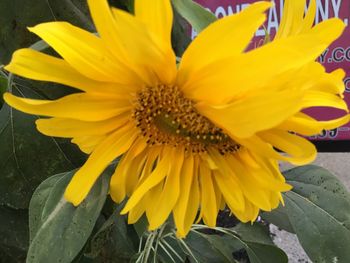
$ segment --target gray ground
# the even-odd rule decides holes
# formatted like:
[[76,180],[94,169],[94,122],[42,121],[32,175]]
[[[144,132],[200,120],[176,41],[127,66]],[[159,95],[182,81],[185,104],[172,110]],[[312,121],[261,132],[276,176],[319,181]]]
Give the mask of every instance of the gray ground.
[[[314,164],[321,166],[333,172],[347,187],[350,191],[350,153],[320,153],[317,159]],[[288,254],[289,259],[289,263],[311,263],[311,261],[300,246],[296,237],[288,232],[278,230],[275,226],[271,226],[271,231],[277,235],[274,239],[274,242]],[[282,166],[282,169],[286,169],[291,166]]]

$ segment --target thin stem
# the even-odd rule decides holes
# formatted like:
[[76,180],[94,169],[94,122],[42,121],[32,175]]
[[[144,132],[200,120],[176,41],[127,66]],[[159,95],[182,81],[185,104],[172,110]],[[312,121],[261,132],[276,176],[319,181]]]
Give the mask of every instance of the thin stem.
[[179,258],[183,263],[184,259],[171,247],[171,245],[167,243],[164,239],[162,239],[162,243],[163,243],[174,253],[177,258]]
[[164,245],[160,242],[159,246],[161,247],[173,262],[176,263],[176,261],[175,260],[167,250],[165,246],[164,248]]
[[178,240],[179,243],[180,241],[180,245],[181,243],[190,255],[195,261],[196,263],[200,263],[199,262],[194,255],[191,250],[185,242],[181,239],[179,239],[175,237],[176,235],[175,231],[174,234],[174,239]]
[[164,223],[160,229],[157,236],[156,243],[154,250],[154,255],[153,259],[154,263],[156,263],[157,253],[158,247],[162,234],[164,231],[167,224],[168,223]]

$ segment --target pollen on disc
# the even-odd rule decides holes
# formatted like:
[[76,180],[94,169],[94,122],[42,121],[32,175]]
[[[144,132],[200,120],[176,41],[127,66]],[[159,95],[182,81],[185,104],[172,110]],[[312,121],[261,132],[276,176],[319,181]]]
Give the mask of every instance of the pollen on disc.
[[187,151],[195,153],[207,152],[208,147],[213,147],[218,149],[221,154],[236,152],[241,146],[235,142],[218,127],[214,125],[211,121],[197,111],[195,107],[195,102],[189,99],[185,98],[180,89],[176,86],[158,85],[154,87],[146,87],[137,94],[135,99],[133,117],[137,126],[149,145],[168,145],[175,146],[183,145]]

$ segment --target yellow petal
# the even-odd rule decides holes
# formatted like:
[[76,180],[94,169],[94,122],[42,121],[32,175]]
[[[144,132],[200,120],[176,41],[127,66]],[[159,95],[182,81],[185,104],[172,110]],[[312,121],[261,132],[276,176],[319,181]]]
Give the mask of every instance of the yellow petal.
[[162,46],[164,51],[171,49],[171,33],[173,21],[173,13],[170,0],[155,0],[151,1],[147,0],[135,0],[135,14],[136,18],[143,22],[159,41],[158,42]]
[[[149,222],[152,220],[154,212],[154,204],[155,200],[158,201],[162,193],[162,191],[165,179],[163,181],[151,189],[147,192],[144,198],[146,198],[147,202],[147,203],[145,206],[146,210],[146,214],[148,222]],[[150,231],[149,227],[148,228]]]
[[[199,101],[205,101],[217,104],[228,102],[238,97],[245,96],[264,90],[268,91],[270,82],[284,73],[294,69],[299,69],[313,61],[343,32],[344,24],[340,19],[330,19],[312,28],[309,33],[276,40],[268,44],[247,53],[230,58],[217,61],[210,64],[193,74],[182,89],[187,97]],[[290,74],[290,79],[293,79],[294,75]]]
[[200,179],[201,193],[202,193],[201,198],[201,212],[203,217],[204,223],[210,227],[215,227],[216,225],[217,212],[218,212],[216,197],[215,189],[214,189],[211,170],[203,163],[199,166],[200,170],[199,179]]
[[318,107],[329,107],[341,109],[347,111],[345,112],[349,112],[347,104],[340,96],[333,94],[328,93],[330,92],[315,91],[311,90],[307,92],[306,92],[303,98],[302,103],[303,108]]
[[70,86],[86,92],[97,93],[125,94],[128,91],[136,89],[134,87],[123,85],[119,85],[115,83],[100,82],[86,77],[80,73],[64,60],[30,49],[21,49],[14,52],[12,59],[9,65],[6,66],[5,69],[17,75],[36,80],[54,82]]
[[184,159],[180,180],[180,188],[181,194],[174,208],[173,214],[175,223],[177,228],[177,232],[182,236],[186,235],[185,234],[184,223],[188,206],[192,183],[194,175],[194,159],[192,153]]
[[213,172],[214,174],[213,178],[214,178],[228,206],[237,210],[243,211],[245,206],[243,194],[240,187],[237,179],[235,175],[232,171],[227,162],[222,155],[217,152],[218,151],[210,148],[210,154],[212,158],[217,164],[217,165],[222,170],[218,171],[214,170]]
[[51,101],[47,100],[41,100],[29,99],[17,97],[9,93],[5,93],[4,96],[5,101],[11,106],[21,111],[31,114],[63,118],[68,118],[86,121],[97,121],[109,119],[130,110],[131,106],[129,100],[119,100],[102,96],[92,95],[84,93],[79,93],[66,96],[60,99]]
[[302,26],[304,13],[305,3],[306,5],[306,0],[286,0],[284,4],[284,9],[282,17],[280,24],[280,27],[275,37],[275,39],[282,38],[290,36],[295,35],[299,32]]
[[197,215],[200,202],[200,192],[198,178],[198,170],[199,160],[190,153],[184,160],[183,170],[181,174],[181,178],[180,189],[181,193],[177,202],[174,208],[173,213],[175,223],[177,230],[177,236],[182,238],[186,236],[195,220]]
[[39,119],[36,121],[37,129],[42,133],[49,136],[70,138],[73,137],[83,136],[102,135],[106,134],[115,130],[130,120],[130,114],[126,113],[113,118],[101,121],[95,122],[91,122],[69,119],[61,118]]
[[170,84],[176,73],[176,59],[174,55],[171,57],[171,53],[164,53],[161,47],[155,42],[146,25],[128,13],[114,8],[109,7],[107,0],[89,0],[88,3],[91,14],[98,32],[109,50],[113,54],[115,59],[121,60],[123,64],[127,65],[130,68],[146,83],[151,86],[156,84],[157,76],[165,84]]
[[238,218],[241,222],[246,223],[250,221],[250,222],[254,222],[256,219],[259,213],[259,208],[251,203],[249,200],[245,199],[245,205],[246,203],[245,209],[244,211],[236,210],[235,208],[231,208],[232,213]]
[[225,199],[226,203],[231,210],[244,211],[245,207],[245,203],[243,195],[241,190],[237,182],[232,178],[232,174],[230,175],[225,175],[216,171],[214,171],[214,178],[221,192],[224,199]]
[[[137,76],[149,85],[152,85],[151,77],[148,71],[143,68],[143,63],[139,63],[145,59],[141,57],[140,53],[146,57],[145,53],[150,51],[155,51],[150,48],[149,37],[139,28],[131,28],[132,22],[131,25],[123,21],[115,21],[115,18],[107,1],[108,0],[89,0],[88,3],[92,18],[99,34],[104,42],[107,49],[112,53],[115,60],[129,68],[137,74]],[[139,43],[142,39],[144,46],[138,46],[135,50],[135,44]],[[125,35],[125,31],[128,31]],[[137,35],[137,38],[133,35]]]
[[[147,151],[143,151],[147,146],[146,142],[144,138],[140,138],[140,140],[137,145],[137,148],[134,153],[136,157],[131,161],[129,162],[130,164],[126,182],[125,186],[127,195],[129,195],[130,196],[135,189],[139,181],[145,162],[147,158]],[[140,151],[142,148],[142,151],[138,153],[137,151]]]
[[141,199],[139,203],[132,209],[129,211],[128,216],[128,224],[133,224],[137,222],[144,213],[146,208],[147,202],[147,200],[146,195],[145,197]]
[[[246,198],[256,206],[266,211],[271,211],[272,207],[270,201],[270,191],[263,187],[259,181],[255,180],[254,176],[251,170],[246,166],[244,167],[241,162],[237,160],[234,156],[230,155],[227,158],[239,181],[243,192]],[[263,170],[260,176],[264,176]],[[266,177],[265,180],[269,180]],[[291,188],[289,187],[288,191]]]
[[160,226],[168,218],[176,203],[179,197],[180,193],[180,175],[184,159],[184,149],[181,147],[177,148],[174,156],[168,176],[167,176],[161,193],[158,199],[153,200],[153,209],[149,212],[147,216],[149,220],[149,230],[154,230]]
[[[266,17],[264,13],[272,4],[268,2],[261,2],[251,5],[239,13],[220,19],[209,26],[198,35],[186,50],[181,60],[178,84],[179,86],[183,86],[189,74],[214,61],[235,55],[240,54],[248,45],[255,32],[265,20]],[[148,0],[142,0],[145,2]]]
[[316,0],[310,0],[308,9],[306,14],[301,28],[300,29],[300,33],[302,33],[306,32],[312,27],[315,20],[316,13],[317,9],[317,5]]
[[264,140],[269,143],[274,147],[288,154],[289,162],[298,165],[307,164],[313,161],[316,157],[317,151],[314,145],[306,139],[288,132],[275,129],[264,132],[259,133],[259,136]]
[[134,124],[129,124],[114,132],[98,145],[87,161],[78,171],[73,177],[66,189],[64,196],[66,200],[72,203],[76,206],[80,204],[84,200],[94,183],[106,167],[116,158],[128,150],[138,135],[138,132],[133,128]]
[[[137,183],[141,173],[146,157],[146,153],[144,151],[147,146],[143,137],[138,137],[127,153],[123,156],[116,169],[114,174],[112,176],[110,183],[110,192],[112,199],[118,203],[122,201],[126,194],[130,194],[132,189]],[[119,193],[116,195],[116,191]]]
[[[125,48],[128,52],[128,55],[135,64],[134,68],[138,70],[143,70],[147,72],[142,75],[149,77],[148,83],[152,85],[159,84],[154,81],[158,79],[164,84],[171,85],[174,81],[177,73],[176,64],[176,57],[171,47],[166,48],[164,43],[160,44],[156,37],[149,31],[145,24],[140,21],[128,13],[125,12],[118,9],[113,8],[112,11],[115,18],[119,26],[117,27],[118,33],[122,36],[121,40]],[[133,31],[133,35],[129,33]]]
[[274,92],[267,92],[259,96],[253,96],[245,98],[227,105],[219,106],[213,106],[203,103],[199,103],[195,106],[199,112],[208,118],[214,123],[229,133],[232,137],[246,138],[255,134],[256,132],[268,129],[276,126],[300,110],[300,100],[303,94],[297,91],[294,92],[288,91]]
[[305,0],[286,0],[284,4],[284,9],[279,29],[275,37],[275,39],[288,37],[293,35],[305,33],[311,29],[315,19],[316,11],[317,7],[316,0],[310,0],[309,8],[304,18],[304,13],[306,2]]
[[70,141],[73,143],[78,145],[79,149],[83,152],[87,154],[90,154],[96,147],[99,144],[108,136],[106,135],[98,135],[100,136],[95,135],[93,136],[83,136],[75,137]]
[[111,53],[106,49],[104,44],[101,39],[94,35],[70,24],[65,22],[51,22],[49,23],[44,23],[28,29],[32,32],[36,34],[40,37],[58,52],[71,66],[84,75],[95,80],[102,81],[107,81],[128,84],[137,84],[135,75],[123,65],[114,60],[111,59]]
[[121,213],[125,214],[136,205],[147,192],[149,190],[161,182],[169,173],[172,161],[174,160],[175,154],[175,150],[172,148],[164,148],[163,150],[164,152],[162,157],[155,168],[149,176],[149,177],[144,180],[141,185],[137,187],[137,188],[129,199],[127,203],[123,209]]
[[261,165],[261,163],[256,162],[257,167],[250,166],[251,158],[247,158],[247,150],[241,149],[237,154],[226,156],[230,163],[232,163],[231,167],[236,173],[237,177],[242,183],[242,184],[247,186],[252,185],[257,185],[259,189],[262,189],[270,191],[279,191],[277,192],[285,191],[289,191],[292,187],[286,183],[283,177],[282,181],[280,176],[275,176],[276,171],[274,170],[277,168],[273,167],[268,169],[266,166]]
[[331,130],[342,126],[346,124],[350,121],[350,115],[345,115],[345,116],[327,121],[318,121],[307,115],[302,113],[298,113],[287,120],[277,128],[288,131],[292,131],[302,135],[309,136],[315,135],[320,133],[324,130]]

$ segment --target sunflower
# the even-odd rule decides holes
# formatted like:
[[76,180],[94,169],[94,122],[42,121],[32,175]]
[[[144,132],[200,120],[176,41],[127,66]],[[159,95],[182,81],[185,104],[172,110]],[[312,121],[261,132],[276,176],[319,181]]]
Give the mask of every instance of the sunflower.
[[[349,116],[320,122],[302,113],[303,109],[317,106],[338,108],[347,111],[347,106],[342,97],[344,72],[340,69],[328,74],[315,59],[343,32],[344,24],[338,19],[331,19],[313,27],[308,18],[303,19],[303,14],[294,10],[292,28],[287,21],[274,41],[249,52],[245,51],[256,30],[264,23],[271,2],[256,2],[240,13],[216,21],[209,26],[189,45],[178,66],[171,45],[171,32],[173,16],[170,0],[135,0],[135,16],[111,7],[106,0],[87,0],[98,35],[83,30],[65,22],[44,23],[28,29],[49,44],[62,58],[57,58],[29,49],[21,49],[15,52],[7,70],[15,74],[36,80],[61,83],[82,91],[53,101],[21,98],[8,93],[3,97],[10,106],[27,113],[51,117],[37,120],[36,124],[39,131],[46,135],[69,138],[84,152],[90,155],[87,161],[74,176],[65,190],[65,198],[76,206],[81,203],[103,170],[116,158],[122,157],[110,181],[110,196],[117,203],[129,197],[122,213],[127,214],[129,223],[135,223],[145,212],[151,230],[158,228],[172,214],[179,237],[184,237],[195,220],[201,219],[209,226],[215,226],[218,211],[227,206],[235,216],[243,222],[254,221],[260,210],[270,211],[283,202],[281,192],[291,190],[278,168],[278,161],[287,161],[294,164],[305,164],[314,160],[316,153],[315,146],[299,135],[313,135],[323,130],[337,127],[349,121]],[[306,2],[305,1],[286,1],[292,5]],[[301,15],[301,20],[294,24],[294,18]]]

